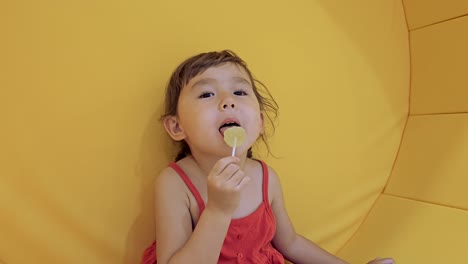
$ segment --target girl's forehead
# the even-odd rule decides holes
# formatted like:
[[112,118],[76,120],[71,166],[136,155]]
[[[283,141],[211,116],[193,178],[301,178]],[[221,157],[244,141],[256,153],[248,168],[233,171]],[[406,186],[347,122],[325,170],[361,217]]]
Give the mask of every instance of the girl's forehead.
[[243,67],[239,65],[234,63],[230,62],[210,67],[201,73],[192,78],[189,83],[193,83],[206,78],[219,80],[228,79],[244,79],[248,80],[250,79],[248,74]]

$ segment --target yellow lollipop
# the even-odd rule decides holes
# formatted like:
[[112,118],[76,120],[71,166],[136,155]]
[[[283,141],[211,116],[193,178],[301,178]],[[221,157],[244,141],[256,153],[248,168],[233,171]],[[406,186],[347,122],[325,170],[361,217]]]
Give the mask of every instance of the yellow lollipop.
[[226,144],[233,148],[232,152],[232,156],[236,155],[235,154],[236,147],[242,145],[245,139],[245,130],[241,127],[234,126],[236,127],[231,127],[224,131],[224,140]]

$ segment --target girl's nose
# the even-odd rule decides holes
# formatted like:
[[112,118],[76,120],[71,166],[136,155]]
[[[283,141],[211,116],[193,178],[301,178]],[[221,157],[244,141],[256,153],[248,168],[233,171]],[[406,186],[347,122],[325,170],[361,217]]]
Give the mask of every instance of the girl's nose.
[[220,102],[220,110],[224,110],[235,109],[236,107],[235,99],[230,95],[225,95]]
[[230,107],[231,108],[235,108],[235,104],[233,103],[229,104],[225,103],[226,104],[223,104],[222,108],[224,109],[228,109]]

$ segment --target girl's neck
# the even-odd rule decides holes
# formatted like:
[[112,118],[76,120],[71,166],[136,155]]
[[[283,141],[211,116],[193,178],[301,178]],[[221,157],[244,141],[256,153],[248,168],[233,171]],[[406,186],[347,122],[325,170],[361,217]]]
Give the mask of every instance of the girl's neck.
[[[223,157],[216,156],[212,156],[200,153],[192,152],[191,157],[204,175],[207,176],[217,161]],[[245,165],[247,157],[247,153],[240,153],[237,155],[240,159],[240,168],[243,169]]]

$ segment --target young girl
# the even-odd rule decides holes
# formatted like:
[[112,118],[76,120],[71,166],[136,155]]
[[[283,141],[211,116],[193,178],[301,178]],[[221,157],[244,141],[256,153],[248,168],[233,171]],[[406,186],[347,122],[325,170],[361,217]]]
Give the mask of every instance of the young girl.
[[[295,232],[284,206],[280,182],[276,172],[262,161],[253,159],[251,148],[259,138],[265,141],[265,122],[272,122],[277,113],[277,105],[264,85],[254,79],[245,62],[231,51],[201,53],[184,61],[173,73],[167,87],[165,103],[165,112],[162,118],[165,129],[173,140],[180,142],[181,147],[175,163],[171,163],[161,173],[155,182],[156,242],[145,251],[142,262],[146,264],[187,263],[284,263],[285,259],[295,263],[339,264],[346,263]],[[241,126],[246,132],[245,141],[236,148],[235,156],[231,156],[231,149],[223,140],[224,131],[233,126]],[[376,264],[393,263],[392,259],[377,259],[368,263]],[[262,94],[260,88],[265,88]]]

